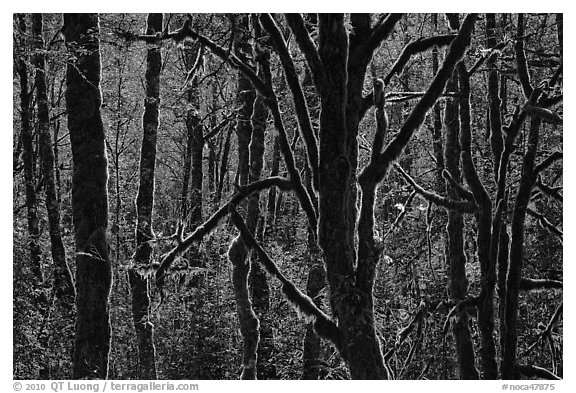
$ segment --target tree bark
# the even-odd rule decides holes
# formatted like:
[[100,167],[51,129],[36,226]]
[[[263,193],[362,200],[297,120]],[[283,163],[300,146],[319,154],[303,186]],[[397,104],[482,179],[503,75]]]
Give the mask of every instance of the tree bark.
[[[263,269],[253,259],[258,257],[252,254],[250,263],[252,267],[249,279],[254,310],[260,321],[260,340],[257,353],[257,379],[275,379],[277,375],[275,365],[272,358],[274,350],[274,337],[269,312],[270,303],[269,299],[270,291],[266,275]],[[249,149],[250,166],[249,177],[250,183],[260,180],[263,164],[265,146],[264,141],[268,112],[262,97],[258,96],[255,100],[251,119],[252,133]],[[248,202],[246,224],[249,230],[255,235],[260,216],[260,193],[254,193],[249,197]]]
[[66,81],[66,102],[73,160],[72,205],[76,247],[76,333],[73,363],[73,379],[91,378],[105,379],[108,374],[108,360],[110,345],[109,298],[112,280],[107,233],[108,222],[107,161],[104,140],[105,134],[100,110],[101,104],[100,75],[101,71],[99,33],[99,19],[97,14],[64,14],[64,25],[62,29],[70,58],[67,68]]
[[[162,63],[161,56],[161,47],[158,43],[150,45],[147,51],[146,88],[146,96],[144,101],[143,132],[140,160],[140,174],[138,194],[136,200],[137,219],[136,238],[136,251],[134,259],[134,264],[129,271],[129,278],[132,295],[132,314],[137,338],[139,358],[139,370],[141,379],[152,380],[157,379],[154,338],[154,326],[150,320],[151,303],[149,291],[150,281],[147,275],[141,273],[138,269],[147,269],[152,261],[153,251],[151,242],[154,238],[153,225],[154,192],[157,143],[157,134],[159,123],[160,86],[160,75]],[[152,34],[162,31],[163,14],[151,14],[147,18],[147,25],[146,34]]]
[[[468,280],[466,276],[466,257],[464,250],[463,230],[464,226],[462,214],[451,209],[448,213],[447,235],[448,245],[449,277],[449,289],[451,298],[458,302],[464,300],[468,294]],[[460,129],[458,121],[458,102],[454,99],[448,99],[446,103],[444,122],[446,133],[446,144],[444,156],[445,167],[454,180],[460,181],[461,177],[460,162],[460,148],[459,137]],[[453,327],[453,331],[460,374],[460,379],[478,379],[479,375],[475,365],[474,349],[468,324],[469,319],[465,310],[458,315]],[[445,187],[449,198],[458,200],[459,196],[456,189],[447,182]],[[457,92],[457,83],[456,74],[447,85],[447,92]]]
[[[229,246],[228,257],[233,266],[232,280],[233,284],[238,318],[243,339],[243,361],[241,379],[257,379],[257,354],[260,335],[260,322],[254,310],[250,297],[248,282],[251,266],[249,258],[249,249],[240,233]],[[251,157],[250,143],[253,131],[251,121],[255,107],[255,101],[256,97],[255,90],[250,81],[243,73],[238,72],[238,84],[237,97],[240,107],[237,119],[236,130],[238,145],[238,166],[236,176],[236,183],[240,185],[246,185],[251,174],[250,169],[250,162],[252,158],[256,161],[256,165],[261,172],[262,162],[262,156],[259,150],[263,151],[263,140],[251,146],[260,156],[259,160],[255,157]],[[241,35],[237,39],[242,44],[238,44],[237,52],[246,60],[245,56],[251,49],[246,39],[242,35],[247,34],[249,27],[247,16],[243,16],[237,22],[239,23],[238,30],[234,33]],[[258,218],[247,214],[249,230],[254,233]],[[251,196],[249,200],[257,202],[250,205],[253,213],[258,213],[258,200]],[[260,174],[255,172],[254,176]]]
[[480,335],[480,360],[483,379],[492,379],[498,378],[498,372],[496,360],[496,352],[494,340],[494,308],[493,299],[496,276],[496,263],[495,256],[491,254],[492,210],[492,202],[480,179],[473,162],[471,147],[470,94],[469,77],[463,61],[458,66],[458,70],[460,85],[460,101],[459,105],[461,134],[460,132],[461,155],[464,177],[472,192],[478,207],[478,211],[476,215],[477,227],[476,235],[477,247],[477,254],[480,265],[481,276],[480,291],[478,298],[478,324]]
[[45,194],[45,200],[48,218],[49,232],[51,243],[51,250],[54,267],[54,295],[62,302],[62,306],[69,312],[73,311],[75,292],[71,271],[66,260],[65,249],[62,238],[60,215],[60,207],[57,197],[54,169],[54,152],[50,132],[49,110],[46,85],[45,62],[43,31],[43,19],[42,14],[32,14],[32,23],[36,52],[33,59],[33,63],[36,69],[35,82],[38,113],[38,126],[40,138],[41,161]]
[[[25,201],[27,212],[28,235],[29,235],[28,245],[30,256],[31,270],[39,286],[43,284],[44,278],[41,263],[41,258],[42,254],[39,243],[40,231],[38,217],[38,210],[36,194],[35,163],[33,141],[33,134],[31,120],[31,101],[32,93],[29,86],[28,75],[27,57],[24,53],[19,51],[17,62],[17,68],[20,84],[20,103],[22,154],[22,158],[24,170],[25,194]],[[17,15],[19,28],[23,36],[26,35],[27,26],[24,14]],[[23,37],[19,48],[27,48],[26,39]]]
[[515,379],[516,353],[518,337],[517,329],[518,319],[518,295],[524,261],[525,224],[526,212],[530,200],[533,187],[537,177],[535,169],[535,161],[538,145],[541,120],[534,117],[531,121],[528,138],[527,149],[523,159],[521,180],[516,196],[511,227],[511,233],[509,266],[506,284],[505,322],[506,328],[505,345],[503,350],[502,373],[502,379]]

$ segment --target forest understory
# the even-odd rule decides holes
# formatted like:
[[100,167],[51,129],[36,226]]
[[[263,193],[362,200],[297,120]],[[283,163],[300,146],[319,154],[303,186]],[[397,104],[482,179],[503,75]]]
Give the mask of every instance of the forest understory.
[[13,14],[13,379],[121,379],[125,380],[272,379],[563,379],[563,14]]

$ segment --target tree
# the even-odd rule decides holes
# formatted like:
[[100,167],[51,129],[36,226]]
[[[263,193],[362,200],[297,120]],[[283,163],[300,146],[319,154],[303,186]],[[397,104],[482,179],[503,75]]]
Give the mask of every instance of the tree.
[[101,67],[100,59],[99,19],[97,14],[64,14],[64,23],[62,30],[69,55],[66,77],[66,106],[72,151],[74,171],[72,189],[72,203],[76,250],[76,332],[73,363],[73,377],[77,379],[84,378],[94,378],[105,379],[108,374],[108,357],[110,348],[109,297],[112,281],[112,277],[107,230],[108,225],[107,162],[104,140],[104,128],[100,111],[101,103],[100,78]]
[[[434,379],[559,378],[563,377],[562,185],[562,14],[445,14],[258,14],[138,14],[66,15],[63,29],[60,14],[14,16],[14,261],[14,293],[14,378],[54,377],[68,375],[83,378],[367,379]],[[54,285],[51,292],[41,285],[30,259],[29,200],[36,199],[36,250],[53,248],[53,262],[37,258],[42,276]],[[64,296],[71,299],[75,291],[59,293],[67,284],[65,255],[76,258],[77,320],[75,341],[67,311],[56,306]],[[108,249],[107,186],[114,191],[113,245]],[[61,355],[74,342],[73,364]],[[105,168],[110,164],[115,181],[108,185]],[[144,100],[142,126],[135,120]],[[69,133],[59,131],[59,123],[68,124]],[[67,109],[58,102],[66,95]]]
[[[16,61],[16,68],[19,76],[20,84],[20,111],[21,121],[22,159],[24,168],[24,172],[26,192],[26,202],[29,238],[28,245],[30,254],[31,270],[40,287],[43,283],[44,279],[41,263],[41,251],[39,243],[40,231],[38,221],[38,207],[36,195],[35,155],[33,145],[33,133],[31,121],[31,112],[32,92],[28,81],[29,75],[28,64],[29,60],[25,52],[20,52]],[[18,21],[18,25],[21,32],[21,48],[26,46],[27,23],[24,14],[18,14],[16,17]]]
[[[141,379],[157,379],[154,339],[154,326],[150,320],[151,304],[149,291],[150,281],[148,275],[141,272],[146,270],[152,259],[152,243],[154,239],[153,224],[155,168],[156,168],[157,133],[159,121],[160,87],[160,76],[162,60],[160,42],[149,47],[147,53],[146,86],[145,108],[142,123],[143,133],[140,160],[140,174],[138,195],[136,199],[137,217],[136,240],[136,251],[134,259],[134,265],[129,271],[129,276],[132,294],[132,311],[138,342],[140,373]],[[148,14],[146,34],[152,34],[162,31],[163,14]]]

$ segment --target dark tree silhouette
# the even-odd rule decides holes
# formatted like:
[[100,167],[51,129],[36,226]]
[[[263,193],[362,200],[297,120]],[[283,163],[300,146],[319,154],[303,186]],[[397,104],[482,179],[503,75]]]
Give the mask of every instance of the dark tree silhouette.
[[105,379],[108,374],[108,360],[110,344],[109,297],[112,281],[112,274],[109,256],[109,242],[107,236],[108,217],[107,170],[107,162],[104,140],[104,129],[100,110],[101,102],[100,80],[101,74],[99,28],[99,19],[97,14],[64,14],[64,24],[62,29],[69,56],[66,74],[66,103],[74,169],[72,188],[72,204],[76,249],[76,331],[73,365],[73,377],[77,379],[86,378],[94,378]]

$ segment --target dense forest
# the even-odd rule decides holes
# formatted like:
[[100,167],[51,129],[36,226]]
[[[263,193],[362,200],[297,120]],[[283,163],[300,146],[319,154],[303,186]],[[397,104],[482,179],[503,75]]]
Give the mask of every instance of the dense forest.
[[13,378],[22,379],[557,379],[563,378],[563,222],[563,14],[13,14]]

